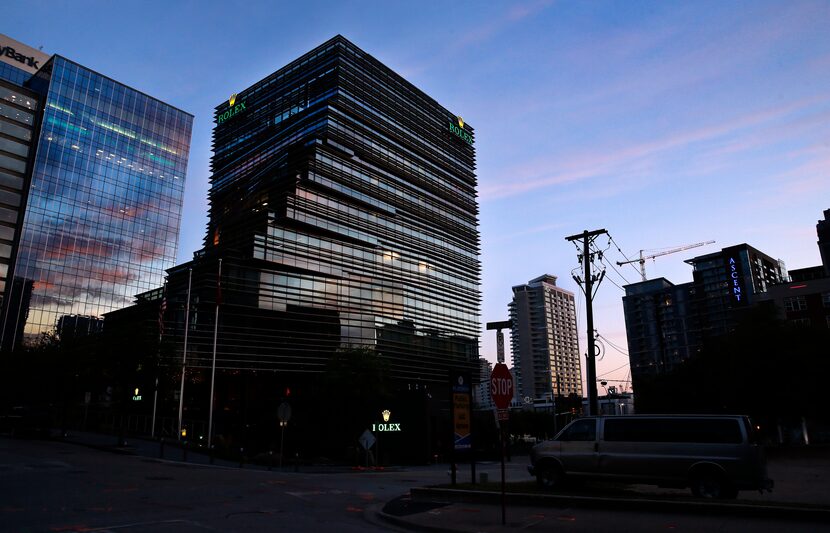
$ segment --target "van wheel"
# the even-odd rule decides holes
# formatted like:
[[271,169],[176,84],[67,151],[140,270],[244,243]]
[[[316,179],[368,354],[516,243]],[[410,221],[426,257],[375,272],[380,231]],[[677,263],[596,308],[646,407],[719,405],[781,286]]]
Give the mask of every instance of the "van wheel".
[[726,480],[725,476],[720,473],[709,471],[694,474],[691,481],[691,490],[694,496],[706,499],[733,499],[737,497],[737,490]]
[[550,490],[561,487],[564,480],[564,474],[559,466],[553,463],[549,463],[539,467],[537,475],[537,483],[542,489]]

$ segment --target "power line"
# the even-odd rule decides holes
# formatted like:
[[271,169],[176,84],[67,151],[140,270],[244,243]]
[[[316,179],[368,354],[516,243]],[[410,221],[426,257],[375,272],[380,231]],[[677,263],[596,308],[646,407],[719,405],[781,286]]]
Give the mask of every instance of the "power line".
[[617,249],[626,260],[626,264],[630,265],[638,274],[639,276],[640,272],[636,267],[635,267],[633,263],[621,249],[619,246],[610,234],[609,235],[609,239],[611,243],[612,241]]
[[606,374],[610,374],[626,367],[627,366],[629,366],[629,362],[625,364],[612,370],[603,373]]
[[597,337],[601,337],[604,340],[610,345],[617,351],[624,355],[628,356],[629,354],[626,352],[621,348],[607,338],[598,333],[597,332]]

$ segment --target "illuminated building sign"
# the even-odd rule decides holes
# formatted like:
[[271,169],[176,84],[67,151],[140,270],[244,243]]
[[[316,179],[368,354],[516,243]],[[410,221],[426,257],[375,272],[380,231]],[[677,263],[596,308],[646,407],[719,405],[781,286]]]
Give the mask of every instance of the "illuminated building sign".
[[246,104],[244,101],[236,103],[237,94],[232,94],[229,100],[229,109],[223,113],[219,114],[217,117],[217,124],[221,124],[240,113],[241,112],[246,110]]
[[744,292],[738,263],[734,257],[730,256],[728,259],[728,264],[729,270],[728,270],[730,289],[733,296],[737,302],[744,303]]
[[134,391],[134,395],[132,396],[132,400],[135,401],[140,401],[142,400],[142,396],[139,393],[139,388],[135,388]]
[[457,124],[452,122],[449,123],[449,131],[456,136],[471,145],[473,144],[473,138],[469,133],[464,130],[464,122],[460,115],[457,119]]
[[391,411],[387,410],[382,411],[383,423],[372,423],[372,431],[387,432],[398,432],[402,431],[399,423],[388,423],[391,416]]

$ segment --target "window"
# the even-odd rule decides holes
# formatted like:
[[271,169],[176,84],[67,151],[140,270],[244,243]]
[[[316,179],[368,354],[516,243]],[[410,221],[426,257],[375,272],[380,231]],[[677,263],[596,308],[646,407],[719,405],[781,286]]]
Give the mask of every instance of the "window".
[[596,419],[584,419],[576,421],[564,431],[558,440],[565,441],[596,441]]
[[806,310],[807,308],[806,298],[803,296],[798,296],[794,297],[788,297],[784,299],[784,304],[785,310],[789,312]]
[[708,443],[739,443],[743,441],[738,421],[733,419],[704,419],[660,418],[634,419],[617,419],[605,421],[605,433],[604,437],[606,441],[645,442],[685,442]]

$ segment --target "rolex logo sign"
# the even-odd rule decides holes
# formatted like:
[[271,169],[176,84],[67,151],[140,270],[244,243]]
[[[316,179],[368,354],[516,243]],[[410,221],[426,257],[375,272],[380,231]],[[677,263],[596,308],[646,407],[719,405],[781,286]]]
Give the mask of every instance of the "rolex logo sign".
[[221,124],[240,113],[246,110],[246,101],[237,102],[237,94],[235,93],[230,96],[228,101],[229,107],[228,109],[217,116],[217,124]]
[[456,116],[456,121],[449,121],[449,130],[451,133],[472,146],[473,140],[471,135],[464,129],[464,122],[461,116]]

